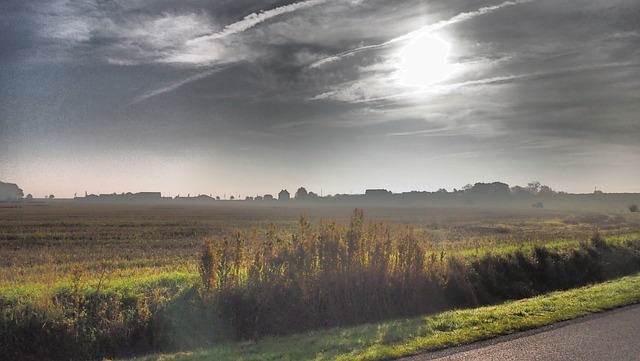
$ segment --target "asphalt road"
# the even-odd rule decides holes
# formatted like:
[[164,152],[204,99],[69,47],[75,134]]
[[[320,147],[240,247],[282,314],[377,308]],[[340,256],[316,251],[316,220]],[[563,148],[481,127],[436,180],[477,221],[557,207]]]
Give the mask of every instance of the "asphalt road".
[[640,305],[635,305],[548,326],[539,329],[502,337],[465,346],[425,354],[403,359],[401,361],[452,360],[498,360],[502,361],[513,360],[554,360],[607,361],[640,361]]

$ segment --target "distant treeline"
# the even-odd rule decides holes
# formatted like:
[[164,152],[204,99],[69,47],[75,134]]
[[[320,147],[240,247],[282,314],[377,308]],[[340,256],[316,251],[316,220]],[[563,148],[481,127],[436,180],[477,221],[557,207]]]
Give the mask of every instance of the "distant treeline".
[[253,196],[247,196],[243,199],[239,196],[222,197],[209,195],[186,196],[163,197],[160,192],[150,192],[90,195],[82,197],[73,197],[77,201],[101,202],[170,201],[195,202],[207,202],[224,200],[265,201],[282,201],[317,202],[333,200],[340,200],[374,202],[387,202],[397,200],[408,200],[456,198],[463,196],[472,197],[485,197],[498,198],[508,196],[528,197],[535,196],[546,196],[556,194],[566,194],[562,192],[555,192],[550,187],[542,185],[538,182],[529,183],[526,187],[517,186],[513,187],[501,182],[477,183],[473,185],[469,184],[459,190],[448,191],[442,188],[435,192],[423,191],[415,191],[399,193],[394,193],[385,189],[367,189],[364,194],[341,194],[322,196],[312,191],[308,191],[303,187],[298,188],[293,197],[288,190],[284,189],[275,196],[268,194]]
[[[76,202],[95,203],[169,203],[212,204],[220,201],[249,202],[253,204],[277,204],[281,205],[294,204],[338,204],[358,206],[363,205],[377,205],[400,206],[410,205],[421,206],[502,205],[541,208],[548,206],[568,206],[579,207],[591,203],[605,203],[629,209],[633,212],[637,211],[640,200],[640,193],[604,193],[595,189],[593,193],[583,194],[573,194],[555,190],[535,180],[525,186],[513,186],[500,182],[469,184],[460,189],[447,190],[443,188],[436,191],[414,191],[397,193],[384,189],[367,189],[364,194],[350,194],[320,195],[301,186],[293,195],[286,189],[281,190],[276,196],[269,194],[242,197],[238,196],[218,196],[208,195],[165,197],[159,192],[120,193],[102,194],[86,194],[82,197],[75,196],[72,200]],[[32,202],[36,200],[29,194],[25,198],[22,191],[17,185],[0,182],[0,201],[21,202]],[[52,195],[44,198],[50,201],[54,199]]]

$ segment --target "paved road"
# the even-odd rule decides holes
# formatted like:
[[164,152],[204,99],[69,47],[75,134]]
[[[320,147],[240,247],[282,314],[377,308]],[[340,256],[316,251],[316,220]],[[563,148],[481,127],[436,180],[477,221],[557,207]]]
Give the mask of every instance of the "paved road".
[[502,361],[513,360],[548,360],[613,361],[640,361],[640,304],[545,327],[540,329],[503,337],[466,346],[440,351],[403,359],[401,361],[418,361],[435,360],[446,361],[470,360],[474,361],[487,360],[498,360]]

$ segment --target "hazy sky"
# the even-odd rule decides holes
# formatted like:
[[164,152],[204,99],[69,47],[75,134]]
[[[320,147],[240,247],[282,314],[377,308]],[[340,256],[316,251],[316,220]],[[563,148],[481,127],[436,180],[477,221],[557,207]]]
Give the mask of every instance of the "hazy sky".
[[0,180],[16,183],[37,198],[52,193],[59,197],[97,193],[155,191],[174,196],[178,194],[255,195],[303,186],[320,194],[363,193],[366,188],[386,188],[395,192],[460,188],[468,183],[498,181],[521,186],[535,179],[558,190],[589,193],[596,187],[606,192],[640,191],[640,3],[636,0],[594,0],[590,1],[346,0],[272,1],[240,0],[3,0],[0,4]]

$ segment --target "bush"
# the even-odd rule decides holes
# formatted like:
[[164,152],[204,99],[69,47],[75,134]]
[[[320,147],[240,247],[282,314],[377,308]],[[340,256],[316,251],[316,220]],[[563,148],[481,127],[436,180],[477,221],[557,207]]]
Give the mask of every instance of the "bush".
[[107,355],[112,356],[120,356],[157,349],[155,322],[163,302],[152,295],[132,298],[116,293],[71,293],[63,292],[53,295],[51,299],[38,302],[22,302],[6,299],[0,299],[0,308],[3,312],[3,317],[0,321],[0,360],[58,360],[91,359]]
[[[454,308],[472,307],[532,296],[550,291],[575,287],[640,270],[640,253],[636,252],[640,242],[618,245],[610,245],[597,233],[576,249],[561,253],[538,245],[531,251],[496,256],[489,254],[477,258],[449,257],[433,252],[426,237],[409,227],[394,230],[386,223],[364,223],[362,211],[355,210],[349,224],[322,223],[314,229],[305,218],[301,218],[298,231],[288,236],[272,227],[265,234],[242,245],[240,252],[248,257],[231,257],[234,252],[224,251],[230,244],[225,240],[221,241],[216,256],[219,261],[214,279],[223,279],[229,272],[237,274],[230,283],[219,282],[209,289],[205,284],[204,306],[209,308],[216,323],[222,327],[216,334],[217,339],[245,339],[271,335],[282,335],[314,329],[356,324],[441,311]],[[202,260],[208,262],[211,247],[205,249]],[[227,264],[235,271],[226,270]],[[207,273],[202,279],[212,277]]]

